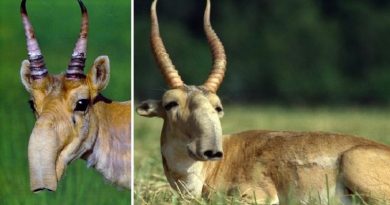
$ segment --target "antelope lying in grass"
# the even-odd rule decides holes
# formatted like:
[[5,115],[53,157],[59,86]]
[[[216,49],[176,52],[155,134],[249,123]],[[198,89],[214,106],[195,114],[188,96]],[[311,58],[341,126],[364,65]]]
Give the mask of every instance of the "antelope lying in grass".
[[25,5],[27,1],[23,0],[21,4],[21,13],[27,41],[28,59],[22,62],[21,71],[21,79],[24,86],[31,95],[30,103],[37,120],[30,137],[28,148],[28,157],[29,161],[31,190],[35,192],[45,190],[56,191],[57,183],[63,174],[66,167],[71,161],[81,157],[87,161],[88,166],[94,167],[113,183],[130,189],[131,164],[130,125],[130,101],[124,102],[113,102],[99,94],[108,85],[110,74],[110,68],[108,56],[101,56],[96,59],[88,74],[84,76],[83,69],[85,65],[88,25],[88,17],[86,8],[80,0],[79,4],[82,12],[82,20],[80,36],[77,42],[68,67],[65,74],[55,75],[49,75],[31,24],[28,18]]
[[151,43],[156,61],[170,89],[165,92],[161,100],[150,100],[142,102],[136,110],[139,115],[149,117],[161,117],[164,121],[161,136],[161,149],[164,172],[170,184],[175,190],[195,196],[207,196],[214,191],[222,191],[228,193],[238,193],[242,196],[250,197],[261,203],[280,204],[286,204],[289,195],[303,203],[309,203],[310,199],[317,198],[323,202],[327,200],[327,190],[332,197],[348,200],[345,196],[348,191],[359,194],[363,199],[371,203],[375,203],[384,200],[390,201],[390,147],[361,138],[346,135],[314,132],[249,131],[222,136],[222,130],[219,118],[223,116],[223,108],[220,100],[216,93],[223,79],[226,67],[226,58],[223,46],[210,24],[210,2],[207,0],[204,18],[204,28],[213,55],[213,68],[206,82],[200,86],[191,86],[184,84],[169,57],[162,42],[159,32],[155,0],[151,7]]

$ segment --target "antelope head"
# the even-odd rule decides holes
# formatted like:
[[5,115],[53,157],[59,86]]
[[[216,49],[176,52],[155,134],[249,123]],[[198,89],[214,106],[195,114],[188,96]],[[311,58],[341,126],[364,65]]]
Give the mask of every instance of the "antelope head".
[[166,82],[170,88],[163,95],[162,100],[148,100],[143,102],[138,106],[137,111],[139,115],[149,117],[159,117],[164,119],[164,127],[162,133],[162,144],[167,143],[175,144],[175,149],[179,149],[183,155],[186,155],[196,161],[217,160],[223,158],[222,141],[222,131],[220,119],[223,115],[223,108],[220,100],[216,93],[223,79],[226,68],[226,58],[224,48],[221,42],[211,26],[210,21],[210,1],[208,0],[204,15],[204,30],[211,49],[213,60],[212,70],[208,78],[204,84],[199,86],[187,85],[183,82],[175,67],[169,57],[159,33],[159,28],[156,10],[157,0],[152,3],[151,10],[151,44],[155,59]]
[[29,20],[26,9],[26,0],[22,0],[21,5],[21,14],[27,40],[28,60],[23,61],[21,67],[21,80],[26,89],[30,94],[31,98],[30,103],[36,118],[36,122],[29,139],[28,152],[31,191],[36,192],[44,190],[56,191],[57,183],[63,174],[66,167],[71,161],[80,157],[90,149],[95,140],[96,130],[92,128],[97,126],[95,103],[103,98],[98,93],[105,88],[109,80],[109,59],[105,56],[98,57],[87,75],[84,74],[83,69],[85,65],[88,28],[88,17],[86,8],[82,2],[78,0],[81,9],[82,19],[80,36],[76,44],[69,64],[65,74],[55,75],[50,75],[45,65],[44,59],[34,34],[33,28]]

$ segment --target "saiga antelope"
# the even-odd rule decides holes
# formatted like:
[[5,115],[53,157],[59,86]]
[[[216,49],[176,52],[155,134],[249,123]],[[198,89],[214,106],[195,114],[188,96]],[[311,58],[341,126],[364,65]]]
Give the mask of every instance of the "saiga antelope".
[[207,196],[214,191],[220,191],[228,193],[237,193],[255,200],[259,203],[282,204],[287,204],[288,195],[292,196],[303,204],[308,203],[312,199],[319,199],[323,202],[327,200],[327,190],[331,198],[335,197],[344,200],[350,200],[345,197],[344,190],[359,194],[365,200],[371,203],[375,203],[385,200],[390,203],[390,147],[362,138],[346,135],[316,132],[247,131],[223,136],[220,120],[224,113],[220,99],[216,93],[223,79],[227,63],[223,45],[212,28],[210,22],[210,0],[207,1],[204,17],[204,29],[211,49],[213,60],[212,71],[205,83],[199,86],[185,85],[169,57],[159,33],[159,28],[156,10],[157,0],[151,4],[151,44],[155,59],[170,89],[164,93],[161,100],[150,100],[142,102],[137,108],[137,113],[142,116],[151,117],[160,117],[164,120],[161,136],[161,149],[164,172],[172,188],[178,191],[195,196]]
[[26,0],[21,2],[21,13],[27,41],[28,59],[23,61],[21,67],[21,81],[31,96],[30,103],[36,117],[36,122],[31,134],[28,147],[28,154],[31,191],[36,192],[45,190],[56,191],[57,184],[69,163],[74,160],[81,157],[87,161],[88,166],[96,168],[100,172],[110,181],[125,188],[130,188],[131,167],[130,116],[131,111],[130,102],[113,102],[100,94],[109,82],[110,72],[109,58],[105,56],[99,56],[86,76],[83,71],[86,59],[88,27],[88,17],[87,10],[82,1],[78,0],[81,9],[82,17],[80,36],[76,44],[69,64],[65,74],[49,75],[46,66],[26,10]]

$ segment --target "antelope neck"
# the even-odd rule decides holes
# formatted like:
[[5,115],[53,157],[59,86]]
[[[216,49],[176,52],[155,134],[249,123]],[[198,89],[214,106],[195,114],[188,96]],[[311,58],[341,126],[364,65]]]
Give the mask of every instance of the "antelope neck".
[[185,138],[182,136],[175,136],[174,132],[172,132],[166,122],[164,120],[163,130],[161,136],[161,150],[164,172],[171,186],[175,189],[182,192],[196,196],[200,196],[202,192],[205,177],[202,171],[204,164],[205,163],[201,161],[197,161],[193,159],[189,156],[187,148],[184,142],[178,144],[176,140]]
[[131,147],[130,140],[130,126],[126,122],[122,122],[119,124],[112,121],[116,117],[110,115],[110,110],[107,111],[109,106],[128,106],[127,104],[123,104],[111,101],[100,95],[94,100],[94,108],[97,121],[92,125],[93,129],[90,130],[90,137],[94,137],[94,142],[90,149],[83,155],[83,159],[86,159],[88,167],[94,167],[105,176],[105,178],[117,185],[130,188],[130,176],[128,173],[131,169],[131,158],[130,151]]

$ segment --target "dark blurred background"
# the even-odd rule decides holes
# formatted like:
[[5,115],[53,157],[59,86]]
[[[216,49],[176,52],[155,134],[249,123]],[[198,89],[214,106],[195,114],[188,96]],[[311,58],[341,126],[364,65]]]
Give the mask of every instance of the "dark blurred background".
[[[220,1],[212,0],[212,25],[223,42],[228,56],[228,67],[225,79],[219,92],[225,103],[270,103],[294,105],[388,105],[390,101],[390,1],[382,0],[293,0],[289,1],[257,0],[236,1],[230,0]],[[181,76],[187,84],[202,84],[206,79],[211,67],[211,55],[203,31],[203,14],[205,1],[159,0],[158,11],[161,33],[168,51]],[[136,101],[152,97],[160,97],[166,87],[152,57],[149,40],[150,26],[149,14],[151,1],[135,0],[135,91]]]
[[[27,58],[26,43],[19,10],[21,0],[0,0],[0,7],[0,143],[0,204],[123,204],[130,204],[130,194],[128,190],[121,190],[105,181],[103,177],[93,169],[88,169],[84,160],[77,160],[69,166],[55,193],[45,193],[34,194],[30,191],[27,155],[27,148],[29,137],[35,121],[33,114],[28,104],[29,95],[22,85],[19,73],[22,60]],[[102,55],[108,55],[111,63],[111,79],[107,89],[103,92],[106,97],[122,101],[130,99],[130,58],[131,54],[130,35],[130,8],[131,2],[127,0],[116,0],[111,2],[103,0],[83,0],[88,9],[90,19],[87,58],[85,71],[87,72],[97,56]],[[81,17],[77,0],[60,1],[42,0],[27,0],[27,9],[50,74],[57,74],[65,71],[69,62],[73,49],[79,34]]]

